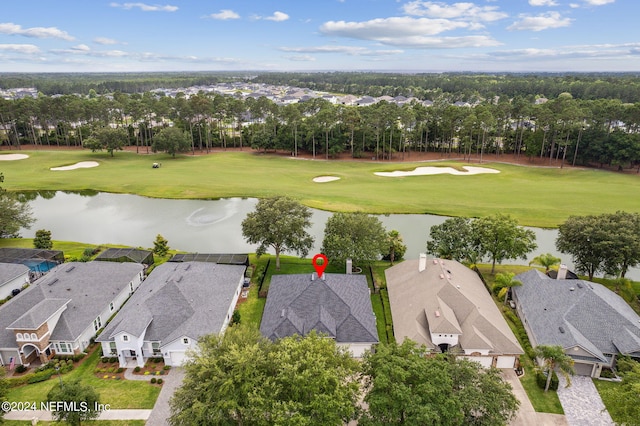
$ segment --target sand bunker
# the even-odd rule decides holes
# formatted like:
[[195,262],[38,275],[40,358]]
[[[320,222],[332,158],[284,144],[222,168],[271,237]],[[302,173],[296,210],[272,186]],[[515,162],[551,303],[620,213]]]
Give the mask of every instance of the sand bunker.
[[480,167],[468,166],[463,166],[464,171],[457,170],[451,167],[433,167],[418,167],[412,171],[374,172],[375,175],[386,177],[402,177],[409,176],[432,175],[437,174],[466,175],[470,175],[492,173],[490,174],[500,173],[500,171],[498,170]]
[[99,166],[99,163],[94,161],[84,161],[72,165],[52,168],[49,170],[56,171],[64,171],[73,170],[81,168],[90,168]]
[[342,179],[340,177],[330,176],[318,176],[320,177],[313,178],[313,181],[317,183],[322,183],[334,181]]
[[0,161],[9,161],[25,159],[29,157],[28,155],[24,154],[4,154],[0,155]]

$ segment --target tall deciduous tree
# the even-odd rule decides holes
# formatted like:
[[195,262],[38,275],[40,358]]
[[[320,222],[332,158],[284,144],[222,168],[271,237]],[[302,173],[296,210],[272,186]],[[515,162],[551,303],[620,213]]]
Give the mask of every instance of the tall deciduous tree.
[[280,254],[284,251],[293,251],[302,257],[306,256],[313,245],[314,238],[305,230],[311,226],[310,218],[312,214],[309,208],[290,198],[283,196],[278,196],[261,200],[258,203],[254,212],[249,213],[242,223],[242,233],[246,241],[250,244],[259,244],[256,254],[260,256],[265,253],[269,246],[274,249],[276,257],[276,269],[280,270]]
[[172,414],[169,421],[172,426],[200,424],[237,425],[247,424],[256,425],[290,424],[309,425],[341,425],[356,417],[359,383],[356,379],[359,365],[347,352],[336,346],[335,342],[313,332],[304,337],[292,336],[272,342],[262,337],[256,328],[238,325],[228,329],[224,336],[209,335],[200,339],[198,351],[193,354],[193,359],[185,367],[186,373],[182,387],[175,392],[171,402]]
[[[27,202],[20,201],[15,194],[8,192],[0,187],[0,238],[14,238],[18,237],[20,228],[29,228],[36,221],[32,216],[30,207]],[[0,172],[0,183],[4,182],[4,175]]]
[[471,220],[469,219],[456,217],[445,220],[442,224],[432,226],[429,235],[430,239],[427,243],[427,252],[440,258],[461,261],[465,261],[478,256],[471,256],[471,252],[476,253],[478,251],[471,236]]
[[547,379],[545,387],[545,392],[548,391],[551,381],[553,373],[556,369],[566,378],[568,387],[570,384],[570,375],[575,373],[573,366],[574,362],[572,358],[564,353],[562,346],[554,345],[539,345],[533,349],[536,357],[539,358],[543,361],[544,368],[547,373]]
[[128,144],[128,134],[126,129],[122,128],[116,128],[104,127],[98,129],[91,134],[91,136],[84,141],[84,147],[92,150],[93,151],[106,150],[113,158],[115,150],[122,150],[124,146]]
[[526,259],[527,254],[536,249],[535,236],[534,232],[518,226],[517,222],[508,215],[498,214],[474,220],[472,224],[472,235],[476,240],[483,256],[489,256],[492,263],[492,269],[491,273],[494,273],[496,263],[500,264],[507,259],[514,259],[519,258]]
[[588,275],[589,280],[592,280],[594,275],[603,268],[604,260],[604,252],[602,249],[602,242],[608,239],[600,225],[600,222],[596,216],[571,216],[564,223],[559,226],[556,242],[556,247],[560,252],[571,254],[577,271]]
[[364,213],[335,213],[326,222],[323,242],[321,251],[331,260],[343,262],[350,257],[355,263],[367,264],[377,260],[387,247],[387,232],[378,218]]
[[174,127],[169,127],[162,130],[153,136],[153,141],[152,150],[155,152],[161,151],[171,155],[175,158],[176,154],[179,153],[188,152],[191,148],[191,141],[188,135],[184,130]]
[[98,404],[100,403],[100,397],[97,391],[91,386],[82,384],[78,379],[72,379],[61,385],[56,384],[48,393],[47,398],[48,402],[62,402],[68,404],[59,404],[61,409],[52,412],[52,416],[58,421],[64,421],[69,424],[74,425],[81,425],[81,422],[94,419],[99,416]]
[[359,424],[366,425],[392,424],[485,425],[504,425],[514,416],[519,403],[511,391],[511,387],[501,379],[499,371],[495,369],[483,369],[479,364],[455,357],[447,358],[443,356],[427,357],[426,348],[408,339],[401,344],[379,345],[375,353],[367,353],[364,360],[364,376],[368,391],[364,399],[368,407]]

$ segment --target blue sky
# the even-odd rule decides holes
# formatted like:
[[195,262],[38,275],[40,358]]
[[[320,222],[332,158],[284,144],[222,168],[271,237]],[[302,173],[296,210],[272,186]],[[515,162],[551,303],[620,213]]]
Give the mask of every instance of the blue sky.
[[454,71],[640,71],[640,27],[637,22],[640,6],[638,0],[479,0],[473,2],[397,0],[169,0],[160,3],[92,0],[21,0],[3,2],[0,18],[0,72],[50,72],[246,70],[366,70],[419,72]]

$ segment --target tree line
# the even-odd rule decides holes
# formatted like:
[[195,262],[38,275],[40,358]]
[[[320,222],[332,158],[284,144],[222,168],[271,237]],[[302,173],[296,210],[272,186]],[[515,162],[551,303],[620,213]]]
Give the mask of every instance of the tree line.
[[25,98],[12,101],[0,98],[0,142],[15,148],[27,143],[44,146],[84,146],[87,138],[107,127],[121,128],[127,133],[122,143],[149,152],[155,134],[171,125],[187,132],[189,146],[182,151],[209,150],[214,148],[247,147],[258,150],[281,150],[296,156],[303,150],[315,157],[328,159],[346,151],[351,157],[390,160],[411,158],[411,152],[438,152],[443,156],[467,159],[474,155],[482,161],[485,155],[511,153],[528,158],[541,158],[553,164],[612,166],[620,169],[637,167],[640,172],[640,103],[626,104],[618,99],[580,100],[565,92],[543,104],[524,97],[484,100],[472,107],[455,106],[443,98],[437,98],[431,106],[415,101],[401,105],[383,100],[372,105],[359,107],[332,103],[322,97],[295,104],[280,105],[264,97],[246,98],[201,92],[189,97],[180,92],[175,98],[146,92],[142,94],[115,93],[112,97],[67,95],[52,97]]

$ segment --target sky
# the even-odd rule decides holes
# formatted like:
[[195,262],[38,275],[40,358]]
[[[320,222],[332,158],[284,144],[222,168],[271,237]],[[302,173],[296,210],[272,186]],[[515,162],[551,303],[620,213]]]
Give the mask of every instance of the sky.
[[0,11],[0,72],[126,72],[149,71],[334,71],[444,72],[449,71],[493,72],[609,72],[640,71],[640,2],[636,0],[485,0],[468,1],[368,0],[170,0],[158,2],[138,2],[91,0],[5,0]]

